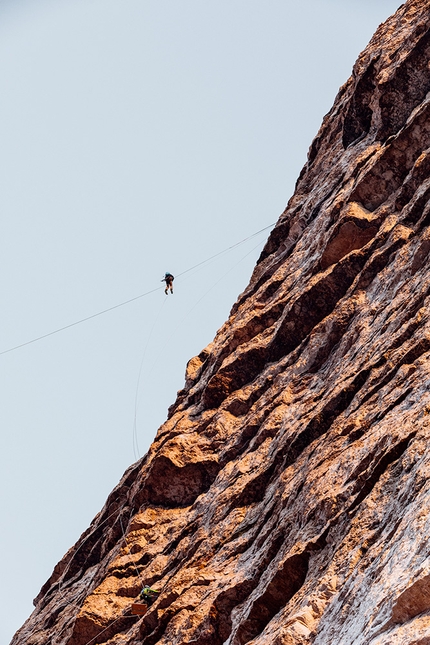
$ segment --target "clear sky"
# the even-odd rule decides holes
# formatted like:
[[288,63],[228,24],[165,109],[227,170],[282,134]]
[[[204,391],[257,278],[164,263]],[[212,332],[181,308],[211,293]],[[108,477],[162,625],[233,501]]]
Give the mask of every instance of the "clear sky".
[[175,295],[165,297],[160,280],[166,270],[176,275],[276,221],[290,197],[311,141],[358,55],[376,29],[401,3],[395,0],[143,0],[0,0],[0,286],[1,292],[0,347],[2,351],[159,287],[159,291],[70,329],[0,357],[1,499],[0,513],[2,554],[0,644],[7,643],[32,610],[32,601],[58,561],[87,526],[125,470],[136,458],[135,433],[141,455],[146,451],[184,379],[185,362],[211,341],[239,293],[245,288],[267,231],[208,264],[175,280]]

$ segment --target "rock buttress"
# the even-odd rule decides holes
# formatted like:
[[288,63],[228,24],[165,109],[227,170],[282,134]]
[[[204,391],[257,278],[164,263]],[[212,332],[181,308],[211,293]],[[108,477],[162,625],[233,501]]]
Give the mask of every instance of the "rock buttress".
[[[186,382],[146,457],[130,468],[88,530],[57,566],[35,601],[36,610],[12,641],[13,645],[185,645],[298,645],[425,645],[430,643],[430,449],[430,61],[430,0],[409,0],[376,33],[340,92],[311,147],[294,195],[269,238],[247,287],[213,342],[187,365]],[[130,615],[130,605],[144,582],[163,591],[144,617]]]

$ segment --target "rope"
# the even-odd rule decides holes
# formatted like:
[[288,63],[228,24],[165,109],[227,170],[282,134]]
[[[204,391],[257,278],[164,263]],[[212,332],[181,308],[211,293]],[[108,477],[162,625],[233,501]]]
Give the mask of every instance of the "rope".
[[[48,337],[66,330],[121,307],[122,307],[155,292],[159,291],[159,287],[158,287],[135,297],[103,310],[79,320],[47,333],[20,344],[7,349],[0,352],[0,356],[37,342]],[[207,263],[217,257],[232,250],[266,230],[274,226],[274,223],[245,238],[239,242],[210,257],[178,274],[176,277],[179,277]]]
[[260,242],[255,246],[248,252],[236,263],[221,276],[204,294],[188,312],[187,316],[191,313],[206,296],[209,292],[213,290],[221,281],[247,257],[256,249],[259,247],[261,242]]
[[256,236],[274,226],[277,223],[274,223],[260,230],[237,243],[223,250],[201,262],[186,270],[180,273],[175,277],[179,277],[206,263],[219,256],[233,249]]
[[43,339],[63,331],[77,325],[104,314],[118,308],[144,297],[159,290],[158,288],[157,288],[118,304],[94,314],[57,329],[48,333],[43,335],[21,344],[0,352],[0,355],[2,355],[36,342]]
[[165,298],[156,316],[145,345],[140,365],[136,387],[135,396],[134,416],[133,429],[133,449],[134,455],[136,460],[140,458],[137,429],[137,415],[138,397],[138,393],[140,382],[144,361],[149,344],[151,338],[154,330],[159,318],[164,305],[167,301],[167,298]]
[[135,618],[137,617],[133,615],[127,616],[124,614],[129,610],[124,610],[123,614],[113,621],[106,626],[108,627],[105,628],[97,634],[89,641],[84,645],[91,645],[95,640],[99,638],[99,636],[105,632],[109,629],[117,622],[125,618]]

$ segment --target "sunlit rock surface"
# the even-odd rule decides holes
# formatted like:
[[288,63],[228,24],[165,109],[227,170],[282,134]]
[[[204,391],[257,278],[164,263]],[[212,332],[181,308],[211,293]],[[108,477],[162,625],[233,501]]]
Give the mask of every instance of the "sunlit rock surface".
[[[146,457],[130,468],[88,530],[60,562],[36,600],[36,610],[13,640],[13,645],[158,645],[243,645],[247,643],[271,645],[430,645],[430,312],[430,0],[408,1],[378,31],[355,65],[353,75],[341,89],[312,146],[295,193],[270,236],[248,286],[211,345],[189,362],[184,387]],[[144,582],[163,591],[144,617],[132,616],[129,608]]]

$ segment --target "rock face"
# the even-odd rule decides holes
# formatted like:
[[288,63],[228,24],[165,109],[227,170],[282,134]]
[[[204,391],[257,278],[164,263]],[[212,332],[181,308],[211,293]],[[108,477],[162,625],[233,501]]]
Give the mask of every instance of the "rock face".
[[[36,599],[36,610],[12,641],[13,645],[185,645],[269,645],[430,645],[430,313],[430,0],[410,0],[382,25],[356,63],[352,76],[341,89],[312,146],[294,195],[269,238],[249,283],[213,342],[188,364],[185,384],[146,457],[128,470],[86,533],[58,565]],[[144,617],[131,615],[130,606],[144,582],[163,591]]]

